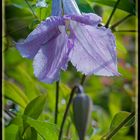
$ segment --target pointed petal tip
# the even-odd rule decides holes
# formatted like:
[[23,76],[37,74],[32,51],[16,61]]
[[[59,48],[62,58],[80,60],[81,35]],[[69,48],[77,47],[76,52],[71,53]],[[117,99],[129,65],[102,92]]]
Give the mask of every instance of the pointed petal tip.
[[27,47],[24,46],[24,43],[16,43],[15,46],[16,44],[16,48],[20,53],[20,55],[24,58],[32,59],[33,57],[32,53],[29,52],[27,48]]

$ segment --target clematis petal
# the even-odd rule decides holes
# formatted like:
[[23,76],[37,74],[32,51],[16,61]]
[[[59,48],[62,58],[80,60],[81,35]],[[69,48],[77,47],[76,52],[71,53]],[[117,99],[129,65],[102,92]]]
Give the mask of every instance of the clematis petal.
[[66,63],[67,64],[63,66],[62,69],[62,70],[66,70],[68,65],[67,65],[69,60],[69,57],[68,57],[70,53],[70,52],[74,46],[74,44],[75,36],[73,32],[70,32],[69,37],[68,35],[67,48],[67,56],[68,58],[64,60],[68,61],[64,63]]
[[81,13],[76,2],[74,1],[76,0],[63,0],[63,2],[64,14],[69,15],[74,15],[72,14],[81,15]]
[[60,71],[61,69],[65,69],[67,64],[66,63],[68,62],[68,58],[67,53],[68,53],[67,44],[68,39],[67,35],[65,31],[65,27],[63,26],[59,26],[60,32],[61,32],[57,37],[53,38],[50,40],[45,44],[41,48],[38,52],[34,58],[33,67],[34,65],[34,73],[37,78],[41,81],[48,83],[51,83],[58,80],[59,78]]
[[83,15],[66,15],[65,14],[64,19],[68,20],[72,20],[88,25],[98,25],[102,20],[102,18],[101,17],[97,15],[92,13],[87,13],[89,14],[86,13],[81,14]]
[[52,0],[52,16],[61,16],[62,14],[62,0]]
[[94,26],[84,25],[80,23],[74,22],[76,21],[71,21],[70,25],[72,29],[71,29],[74,33],[76,38],[74,43],[74,47],[71,51],[69,57],[72,63],[77,69],[79,71],[87,75],[91,75],[91,74],[107,76],[119,75],[118,71],[117,70],[117,66],[116,49],[115,40],[113,35],[111,32],[111,30],[104,27],[100,27]]
[[32,59],[36,54],[42,45],[53,38],[59,35],[60,31],[59,33],[58,25],[63,25],[64,23],[63,18],[59,17],[57,17],[53,16],[48,18],[39,25],[38,26],[35,30],[33,30],[23,42],[20,42],[16,43],[16,46],[17,48],[20,52],[22,56],[28,58]]

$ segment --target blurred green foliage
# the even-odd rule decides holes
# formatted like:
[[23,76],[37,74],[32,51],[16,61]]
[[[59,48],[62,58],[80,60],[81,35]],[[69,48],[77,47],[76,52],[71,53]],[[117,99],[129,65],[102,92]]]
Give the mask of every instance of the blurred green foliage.
[[[4,68],[3,88],[4,106],[5,132],[5,140],[19,140],[23,139],[30,140],[44,140],[42,139],[51,140],[56,140],[57,138],[64,111],[70,94],[71,88],[76,84],[80,82],[82,76],[70,63],[67,72],[61,71],[60,90],[58,120],[58,124],[54,125],[55,91],[56,86],[55,83],[51,84],[46,84],[37,80],[33,74],[32,61],[21,57],[19,53],[14,46],[13,41],[18,41],[26,38],[29,33],[43,20],[51,15],[51,0],[46,0],[48,7],[44,8],[37,8],[35,5],[37,0],[5,0],[5,14],[4,23],[5,33],[3,37],[3,46]],[[137,69],[136,60],[136,32],[119,32],[119,30],[137,30],[135,4],[133,0],[121,0],[121,1],[111,21],[110,25],[112,25],[124,17],[131,13],[133,15],[115,28],[114,34],[116,38],[118,61],[118,67],[119,71],[122,75],[119,77],[102,77],[93,75],[87,78],[84,87],[85,92],[89,95],[93,102],[92,122],[87,132],[86,140],[100,140],[102,136],[108,132],[110,128],[117,124],[120,118],[113,122],[115,120],[114,116],[121,111],[127,112],[120,116],[124,117],[131,112],[136,110],[135,105],[137,99],[136,92],[136,67]],[[103,17],[103,24],[106,23],[111,13],[113,7],[116,1],[114,0],[76,0],[81,11],[84,12],[93,12]],[[64,140],[77,140],[78,138],[72,119],[72,108],[71,108],[64,130]],[[122,129],[111,140],[135,140],[135,126],[134,124]]]

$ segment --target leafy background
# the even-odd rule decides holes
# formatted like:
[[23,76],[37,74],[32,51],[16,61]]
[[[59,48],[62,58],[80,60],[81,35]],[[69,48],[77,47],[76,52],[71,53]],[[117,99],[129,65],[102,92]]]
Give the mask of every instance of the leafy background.
[[[3,81],[3,103],[4,107],[3,112],[3,118],[5,122],[4,135],[4,140],[24,140],[22,139],[31,140],[53,140],[51,139],[57,140],[60,126],[71,89],[74,85],[80,82],[82,76],[70,63],[67,72],[61,72],[59,105],[58,120],[58,125],[54,124],[55,93],[56,84],[46,84],[38,81],[33,74],[32,61],[21,57],[19,53],[16,49],[13,43],[14,41],[18,41],[26,38],[29,33],[40,23],[40,21],[51,15],[51,0],[46,0],[48,7],[44,8],[36,8],[36,0],[5,0],[5,10],[4,27],[5,33],[3,37],[4,76]],[[135,0],[121,0],[115,13],[111,21],[110,26],[129,14],[131,14],[131,16],[113,30],[116,39],[118,60],[118,67],[119,71],[122,75],[119,77],[102,77],[93,75],[87,78],[84,87],[85,93],[92,99],[93,103],[92,120],[86,135],[86,140],[97,140],[112,130],[116,126],[131,112],[136,110],[136,103],[137,99],[136,92],[137,83],[136,74],[137,67],[136,58],[136,32],[133,30],[137,30],[137,22]],[[102,16],[103,20],[102,23],[106,23],[110,15],[116,0],[76,0],[81,11],[84,12],[92,12]],[[122,128],[111,140],[135,140],[135,123],[134,122]],[[63,140],[77,140],[78,138],[73,122],[72,115],[72,107],[71,109],[65,125]]]

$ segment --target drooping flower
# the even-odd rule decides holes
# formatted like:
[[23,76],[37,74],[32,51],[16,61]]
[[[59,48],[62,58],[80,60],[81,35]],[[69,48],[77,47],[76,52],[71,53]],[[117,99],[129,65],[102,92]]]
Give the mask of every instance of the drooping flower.
[[[63,0],[63,11],[62,8],[62,0],[53,0],[52,7],[52,16],[49,17],[39,25],[36,29],[32,31],[24,41],[24,42],[16,44],[17,48],[20,52],[22,56],[33,60],[34,73],[37,78],[41,81],[48,83],[59,80],[60,70],[67,70],[67,65],[69,61],[76,67],[76,69],[86,75],[90,75],[92,74],[106,76],[118,76],[119,74],[117,70],[117,63],[116,50],[115,39],[110,29],[106,28],[103,26],[100,27],[98,26],[101,21],[101,17],[97,16],[98,15],[92,13],[86,14],[81,13],[75,1],[76,0]],[[62,14],[64,9],[64,16]]]

